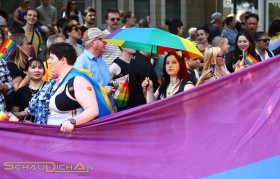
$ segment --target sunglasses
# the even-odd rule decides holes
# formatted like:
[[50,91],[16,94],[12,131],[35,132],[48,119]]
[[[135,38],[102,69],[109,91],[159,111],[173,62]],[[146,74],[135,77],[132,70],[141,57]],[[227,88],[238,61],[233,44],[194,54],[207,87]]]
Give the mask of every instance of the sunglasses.
[[115,20],[120,21],[120,18],[112,18],[110,19],[113,23]]
[[74,30],[78,32],[79,30],[79,28],[77,27],[71,29]]
[[78,4],[75,2],[70,3],[73,5],[74,5]]
[[224,58],[227,56],[223,54],[224,55],[217,55],[217,57]]
[[270,42],[270,39],[259,39],[256,41],[263,41],[265,43]]

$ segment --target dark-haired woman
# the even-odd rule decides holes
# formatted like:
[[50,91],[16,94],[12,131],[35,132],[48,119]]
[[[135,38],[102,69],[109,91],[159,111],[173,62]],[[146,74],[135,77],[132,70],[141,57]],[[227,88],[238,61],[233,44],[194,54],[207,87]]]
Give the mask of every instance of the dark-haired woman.
[[146,91],[146,99],[147,103],[154,101],[157,99],[162,99],[179,93],[180,92],[193,88],[194,86],[192,82],[188,79],[192,79],[187,75],[189,75],[187,72],[185,59],[180,56],[182,56],[181,52],[173,52],[175,53],[170,53],[165,56],[164,61],[165,66],[163,70],[163,75],[164,81],[154,93],[153,87],[153,83],[152,82],[148,77],[143,81],[142,86]]
[[209,43],[209,29],[206,27],[200,27],[198,28],[197,29],[197,38],[198,42],[203,44],[206,49],[208,47],[212,45]]
[[169,20],[171,19],[165,21],[165,23],[168,27],[169,32],[175,35],[177,35],[181,37],[182,37],[183,31],[183,25],[182,21],[176,18],[172,20]]
[[28,122],[32,122],[34,121],[34,117],[29,115],[27,111],[27,109],[29,102],[34,95],[43,87],[44,83],[42,79],[43,76],[45,72],[44,69],[43,62],[39,59],[30,59],[26,64],[27,75],[29,76],[29,84],[26,85],[18,89],[18,90],[15,95],[15,99],[11,111],[20,121]]
[[255,44],[252,37],[249,32],[245,31],[241,32],[237,35],[235,43],[235,50],[231,52],[226,55],[226,66],[229,72],[234,72],[237,64],[239,67],[238,66],[239,69],[243,68],[247,66],[245,62],[248,55],[252,55],[255,59],[259,60],[255,51]]
[[79,24],[82,25],[84,24],[83,21],[82,15],[80,11],[79,11],[77,7],[77,2],[75,0],[71,0],[69,1],[68,1],[65,12],[64,12],[62,17],[67,19],[71,16],[73,16],[73,15],[78,17],[79,19]]

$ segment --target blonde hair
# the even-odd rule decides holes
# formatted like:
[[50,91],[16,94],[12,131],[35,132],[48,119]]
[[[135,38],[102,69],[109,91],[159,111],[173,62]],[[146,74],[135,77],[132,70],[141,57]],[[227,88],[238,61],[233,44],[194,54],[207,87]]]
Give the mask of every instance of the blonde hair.
[[[19,68],[20,66],[20,64],[24,64],[26,63],[24,58],[21,57],[23,57],[22,54],[23,54],[22,50],[18,49],[20,48],[16,46],[16,47],[13,51],[9,57],[9,59],[15,63]],[[17,33],[13,35],[9,38],[13,41],[19,46],[22,46],[24,43],[25,39],[27,39],[25,35],[26,34],[21,33]]]
[[210,64],[216,64],[216,59],[218,55],[221,51],[222,50],[218,47],[214,47],[210,46],[211,47],[206,48],[204,58],[204,62],[205,62],[203,70],[204,71],[208,70],[210,68]]

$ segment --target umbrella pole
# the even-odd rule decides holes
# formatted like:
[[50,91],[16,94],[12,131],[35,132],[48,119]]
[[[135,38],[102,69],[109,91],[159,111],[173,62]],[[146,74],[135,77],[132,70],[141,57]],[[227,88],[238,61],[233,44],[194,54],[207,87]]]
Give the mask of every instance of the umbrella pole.
[[[147,73],[147,77],[149,77],[150,65],[151,64],[151,61],[150,61],[150,63],[148,64],[148,73]],[[153,50],[153,44],[151,49],[151,55]],[[152,60],[150,59],[150,60]]]

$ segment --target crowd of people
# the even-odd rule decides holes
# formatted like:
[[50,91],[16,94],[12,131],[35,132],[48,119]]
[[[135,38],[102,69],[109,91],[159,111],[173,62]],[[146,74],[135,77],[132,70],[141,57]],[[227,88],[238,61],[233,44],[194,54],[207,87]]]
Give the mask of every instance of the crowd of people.
[[[218,12],[213,13],[210,21],[213,26],[190,27],[188,40],[194,43],[203,56],[199,58],[186,58],[180,50],[162,55],[120,47],[103,41],[104,37],[121,27],[126,28],[136,27],[136,18],[134,13],[130,11],[121,12],[116,9],[107,9],[105,17],[107,28],[102,31],[95,26],[95,9],[88,7],[81,11],[77,8],[76,0],[70,0],[62,17],[58,19],[56,9],[50,5],[49,0],[42,0],[42,5],[36,8],[29,7],[30,0],[20,0],[20,7],[16,9],[13,15],[14,22],[11,27],[1,26],[1,45],[8,37],[17,45],[8,58],[0,60],[0,110],[13,113],[20,121],[44,124],[60,125],[61,132],[71,132],[75,126],[120,111],[135,107],[171,96],[224,76],[252,65],[247,63],[247,58],[252,57],[260,62],[279,54],[279,48],[271,48],[269,42],[277,40],[280,34],[280,20],[273,21],[268,32],[257,32],[259,18],[257,14],[240,11],[237,17],[230,15],[223,19],[223,15]],[[169,33],[183,37],[183,23],[179,18],[165,20]],[[150,19],[148,15],[145,19],[141,19],[140,27],[149,27]],[[128,99],[120,98],[125,88],[129,89]],[[127,103],[118,104],[116,100],[127,100]]]

